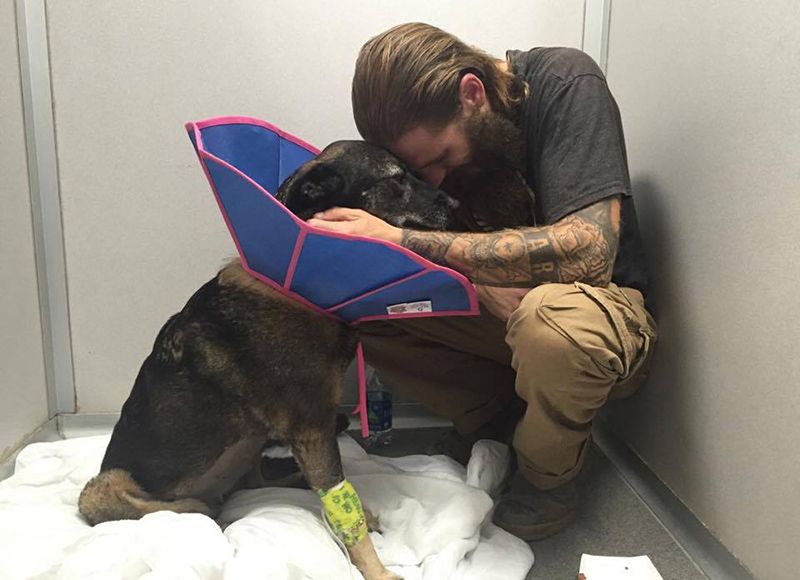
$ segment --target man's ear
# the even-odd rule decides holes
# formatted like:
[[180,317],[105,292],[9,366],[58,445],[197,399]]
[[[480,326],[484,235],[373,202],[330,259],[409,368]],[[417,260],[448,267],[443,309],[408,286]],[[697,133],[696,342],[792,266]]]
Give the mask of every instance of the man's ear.
[[459,86],[459,100],[463,110],[469,112],[481,109],[487,102],[486,94],[484,85],[480,78],[473,73],[468,72],[462,76]]

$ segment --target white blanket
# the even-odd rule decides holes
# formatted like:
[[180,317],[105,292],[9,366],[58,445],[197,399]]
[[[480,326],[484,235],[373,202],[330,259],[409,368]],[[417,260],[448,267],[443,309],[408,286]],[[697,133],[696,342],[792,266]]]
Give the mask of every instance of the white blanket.
[[[19,454],[14,475],[0,484],[0,579],[161,580],[217,579],[226,580],[363,580],[324,526],[317,495],[307,490],[271,488],[238,492],[225,504],[220,519],[235,522],[222,531],[214,521],[200,514],[155,513],[136,521],[115,521],[89,527],[77,513],[77,498],[85,482],[97,473],[109,436],[97,436],[30,445]],[[508,466],[508,448],[486,440],[477,443],[467,470],[445,456],[413,456],[394,459],[368,455],[351,439],[342,435],[340,442],[345,472],[372,513],[378,517],[383,531],[370,533],[382,562],[408,580],[523,580],[534,560],[528,545],[490,523],[491,498]]]

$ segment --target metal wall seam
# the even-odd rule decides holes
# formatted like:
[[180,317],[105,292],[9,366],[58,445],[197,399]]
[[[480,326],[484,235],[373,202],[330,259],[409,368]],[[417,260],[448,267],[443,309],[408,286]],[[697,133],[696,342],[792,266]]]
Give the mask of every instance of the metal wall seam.
[[76,411],[76,398],[69,315],[68,294],[53,106],[46,15],[44,0],[16,0],[17,28],[32,216],[41,319],[48,408],[51,417],[59,413],[72,413]]
[[603,72],[607,72],[608,41],[610,20],[611,0],[585,0],[584,7],[584,22],[582,44],[582,50],[591,56],[598,64]]

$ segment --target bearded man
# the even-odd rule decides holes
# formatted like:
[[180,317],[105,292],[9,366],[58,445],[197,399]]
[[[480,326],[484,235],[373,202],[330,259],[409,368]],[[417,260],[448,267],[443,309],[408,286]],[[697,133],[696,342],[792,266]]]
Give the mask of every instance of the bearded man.
[[[643,381],[657,333],[644,301],[647,289],[619,111],[599,67],[585,53],[569,48],[537,48],[524,52],[511,49],[501,61],[431,25],[413,23],[397,26],[369,40],[360,51],[351,88],[355,123],[364,139],[391,150],[422,178],[461,199],[474,227],[469,232],[421,232],[396,228],[363,211],[335,208],[317,215],[310,223],[319,227],[396,242],[432,260],[462,272],[476,285],[481,305],[481,316],[391,321],[363,325],[362,336],[366,359],[389,381],[439,415],[452,420],[455,430],[438,443],[438,449],[464,462],[475,439],[490,437],[513,445],[516,469],[494,512],[494,523],[529,542],[560,532],[573,519],[577,506],[575,479],[585,462],[594,416],[609,399],[630,395]],[[491,180],[501,166],[516,172],[530,188],[523,205],[505,179]],[[490,181],[479,198],[459,194],[459,190],[488,175]],[[510,208],[518,221],[509,229],[507,223],[491,223]]]

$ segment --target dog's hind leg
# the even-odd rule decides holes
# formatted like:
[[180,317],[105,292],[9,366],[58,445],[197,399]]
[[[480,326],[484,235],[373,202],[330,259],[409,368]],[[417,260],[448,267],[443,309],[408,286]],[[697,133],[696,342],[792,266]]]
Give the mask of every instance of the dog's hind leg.
[[[249,489],[265,487],[280,487],[303,488],[308,489],[309,485],[293,456],[290,448],[285,441],[269,440],[265,445],[259,460],[252,470],[241,479],[235,489]],[[349,428],[350,422],[348,416],[339,412],[336,416],[336,435],[341,434]]]
[[147,514],[163,510],[168,510],[180,513],[201,513],[213,517],[216,509],[204,501],[192,498],[183,498],[165,501],[154,498],[142,489],[129,472],[121,469],[113,469],[102,472],[89,481],[82,491],[79,498],[79,511],[91,525],[111,520],[130,519],[138,519]]
[[264,443],[264,438],[257,436],[245,437],[229,446],[200,474],[187,478],[170,490],[170,494],[182,497],[192,497],[199,498],[210,503],[221,503],[223,498],[230,494],[234,490],[243,488],[242,482],[258,463],[261,457],[260,453]]
[[352,486],[344,477],[334,426],[332,424],[326,429],[315,428],[306,430],[290,442],[295,457],[310,486],[319,493],[327,519],[333,530],[343,541],[353,562],[366,580],[399,580],[398,576],[387,570],[379,560],[368,533],[365,513],[360,499]]
[[240,479],[233,491],[245,489],[255,489],[267,487],[296,488],[308,489],[309,487],[293,457],[279,458],[264,457],[258,458],[251,470]]

